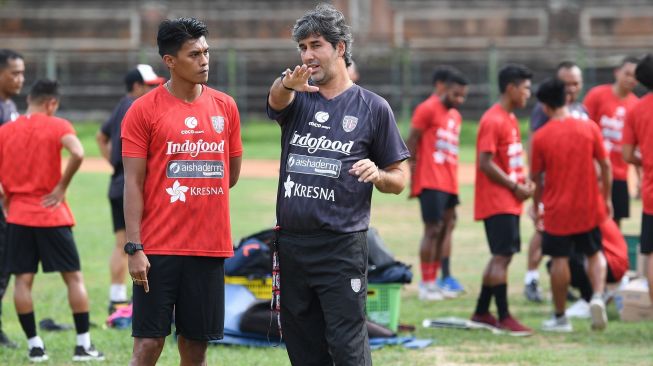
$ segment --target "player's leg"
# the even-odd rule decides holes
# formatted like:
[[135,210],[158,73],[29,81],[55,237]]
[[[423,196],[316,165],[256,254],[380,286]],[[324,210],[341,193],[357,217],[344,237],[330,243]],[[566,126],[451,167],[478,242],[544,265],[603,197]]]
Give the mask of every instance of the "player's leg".
[[132,335],[134,339],[133,351],[130,365],[155,365],[164,347],[165,339],[171,332],[172,316],[175,303],[179,294],[179,288],[178,283],[184,261],[178,256],[147,255],[151,266],[148,274],[149,292],[145,293],[143,286],[133,285],[133,302]]
[[127,295],[127,289],[125,283],[128,271],[127,266],[127,256],[124,252],[124,247],[126,240],[125,224],[123,206],[123,197],[111,199],[111,204],[113,227],[115,235],[115,243],[109,263],[110,270],[111,282],[109,293],[109,314],[113,313],[118,308],[127,305],[128,300]]
[[1,209],[0,211],[0,346],[11,348],[16,348],[17,346],[15,342],[11,341],[2,329],[2,301],[10,280],[10,273],[6,265],[7,245],[6,231],[7,224]]
[[574,248],[573,243],[569,236],[556,236],[543,231],[542,238],[542,250],[543,254],[550,256],[552,262],[550,270],[551,292],[554,305],[554,314],[542,323],[542,329],[546,331],[568,332],[572,331],[572,326],[565,314],[568,287],[571,279],[569,263],[569,258]]
[[613,219],[617,224],[620,227],[621,220],[629,217],[630,198],[627,181],[621,180],[613,180],[612,191]]
[[536,230],[533,234],[529,243],[527,263],[527,272],[524,279],[525,285],[524,294],[529,301],[538,302],[538,303],[543,301],[541,290],[539,285],[540,281],[538,269],[542,258],[541,244],[542,240],[542,235],[540,231]]
[[647,278],[649,286],[649,295],[653,304],[653,215],[649,215],[643,212],[641,222],[640,247],[640,252],[645,258],[644,262],[646,271],[645,274]]
[[175,322],[178,336],[178,347],[181,358],[181,365],[203,365],[206,361],[206,351],[208,342],[222,339],[224,335],[224,258],[204,257],[190,257],[183,257],[184,265],[181,274],[181,278],[179,286],[179,294],[175,311]]
[[450,195],[448,206],[444,213],[444,224],[441,254],[442,258],[440,262],[441,263],[442,277],[437,282],[438,286],[446,291],[457,293],[464,292],[464,288],[456,278],[452,275],[450,267],[451,261],[453,231],[456,225],[457,217],[455,206],[459,203],[458,199],[456,195]]
[[592,329],[601,330],[607,326],[607,317],[605,307],[604,296],[607,273],[607,263],[605,258],[601,249],[602,236],[598,227],[586,233],[574,235],[577,247],[587,256],[587,267],[588,275],[592,284],[593,294],[590,304],[590,310],[592,321]]
[[443,230],[443,218],[444,204],[442,192],[435,190],[424,189],[419,196],[422,219],[424,227],[423,235],[420,244],[420,266],[422,274],[422,279],[419,285],[419,299],[431,301],[441,300],[445,297],[437,288],[435,284],[439,265],[438,240]]

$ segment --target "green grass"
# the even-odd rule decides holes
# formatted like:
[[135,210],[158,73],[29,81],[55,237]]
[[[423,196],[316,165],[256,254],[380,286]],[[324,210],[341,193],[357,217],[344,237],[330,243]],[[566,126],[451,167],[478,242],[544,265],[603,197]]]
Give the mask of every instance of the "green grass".
[[[473,187],[464,185],[461,194],[461,205],[458,210],[458,225],[454,233],[453,272],[467,288],[468,293],[460,298],[443,302],[423,303],[416,300],[416,285],[412,284],[403,288],[400,322],[417,325],[416,337],[435,339],[435,345],[422,350],[407,350],[400,347],[389,347],[373,352],[374,363],[378,365],[504,365],[651,365],[653,354],[650,344],[653,334],[653,322],[639,323],[621,323],[612,305],[609,309],[610,324],[604,333],[590,332],[589,321],[574,320],[575,333],[567,335],[538,333],[532,337],[521,339],[504,336],[494,336],[485,332],[424,329],[419,326],[424,318],[447,316],[467,317],[472,313],[479,288],[481,272],[489,256],[482,225],[472,221]],[[91,330],[94,344],[107,355],[106,365],[126,365],[130,357],[132,342],[129,331],[104,329],[109,282],[108,261],[113,245],[110,211],[106,196],[107,174],[81,173],[73,181],[68,196],[78,222],[74,230],[82,261],[83,270],[91,303],[91,319],[99,326]],[[405,195],[396,196],[374,193],[372,225],[378,228],[385,242],[399,259],[418,268],[417,250],[422,228],[417,201],[407,199]],[[232,228],[234,239],[273,225],[277,179],[251,179],[243,178],[232,191]],[[58,274],[37,274],[34,286],[34,301],[37,320],[50,316],[58,322],[73,324],[67,303],[65,287]],[[256,349],[226,346],[212,346],[208,351],[208,365],[289,365],[285,350],[276,348]],[[549,315],[551,304],[535,305],[526,302],[521,295],[523,275],[525,271],[525,252],[515,256],[510,273],[510,303],[512,312],[528,325],[538,329],[541,321]],[[3,324],[11,338],[21,343],[18,350],[0,349],[0,365],[26,365],[26,344],[12,305],[13,284],[4,301]],[[52,365],[70,365],[75,339],[74,332],[52,333],[40,331],[48,349]],[[159,365],[177,365],[179,361],[176,348],[169,337]],[[639,233],[640,202],[633,202],[632,211],[634,218],[624,223],[624,232]],[[532,225],[525,218],[522,222],[522,242],[527,242],[532,232]],[[548,280],[542,268],[543,286],[548,289]],[[415,270],[416,280],[420,274]]]

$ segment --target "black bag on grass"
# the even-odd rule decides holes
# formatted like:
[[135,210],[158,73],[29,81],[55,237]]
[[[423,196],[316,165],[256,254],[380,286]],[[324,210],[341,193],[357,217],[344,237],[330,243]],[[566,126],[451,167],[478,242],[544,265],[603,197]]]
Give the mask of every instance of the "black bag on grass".
[[225,268],[225,275],[230,276],[264,277],[271,275],[272,270],[270,246],[255,238],[251,238],[242,242],[234,252],[234,256],[225,260],[224,266]]

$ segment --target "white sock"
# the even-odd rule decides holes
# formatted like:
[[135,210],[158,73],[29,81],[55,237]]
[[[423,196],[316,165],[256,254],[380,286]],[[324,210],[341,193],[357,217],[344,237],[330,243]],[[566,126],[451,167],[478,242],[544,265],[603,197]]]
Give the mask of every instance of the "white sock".
[[35,347],[37,347],[44,348],[44,344],[41,338],[38,335],[34,337],[28,339],[28,348],[31,349]]
[[115,302],[126,302],[127,300],[127,290],[126,285],[120,284],[112,284],[110,287],[110,291],[109,298],[110,296],[110,301]]
[[529,284],[534,280],[540,281],[539,280],[539,274],[538,270],[529,270],[526,272],[525,279],[525,284]]
[[81,334],[77,334],[77,345],[82,347],[83,345],[84,349],[88,349],[90,347],[91,343],[90,332],[86,332]]

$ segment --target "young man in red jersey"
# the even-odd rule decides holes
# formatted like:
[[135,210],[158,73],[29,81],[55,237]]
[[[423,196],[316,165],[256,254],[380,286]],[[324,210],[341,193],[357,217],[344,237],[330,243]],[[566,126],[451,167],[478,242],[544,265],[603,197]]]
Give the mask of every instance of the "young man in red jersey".
[[[44,272],[60,272],[68,290],[68,297],[77,333],[77,345],[74,350],[73,361],[104,360],[103,354],[97,351],[91,343],[89,328],[89,305],[78,253],[71,229],[75,222],[72,214],[65,200],[65,193],[73,176],[81,164],[84,150],[70,122],[53,116],[59,105],[58,82],[42,79],[33,84],[28,97],[28,109],[26,114],[0,128],[0,182],[4,190],[3,207],[7,215],[8,270],[15,275],[14,301],[20,324],[28,339],[28,356],[31,362],[46,361],[48,357],[42,339],[37,335],[32,298],[32,286],[40,261]],[[63,147],[70,153],[70,159],[62,175],[61,167],[61,151]]]
[[[509,313],[507,290],[508,268],[513,255],[521,250],[519,219],[522,212],[522,202],[531,197],[533,190],[532,182],[527,180],[524,172],[523,151],[518,120],[512,111],[525,107],[530,96],[532,72],[523,65],[509,64],[500,69],[499,78],[500,100],[484,113],[480,122],[477,137],[477,155],[474,210],[475,220],[483,220],[488,242],[492,256],[483,274],[482,287],[472,319],[503,330],[512,335],[521,336],[532,335],[532,330],[519,322]],[[498,321],[488,310],[493,296],[495,297],[499,317]]]
[[612,84],[607,84],[596,86],[589,91],[583,102],[590,118],[598,124],[602,132],[605,148],[609,151],[613,177],[612,194],[613,217],[616,223],[620,226],[621,219],[629,217],[629,206],[630,199],[627,182],[628,172],[628,165],[622,155],[622,142],[624,121],[628,110],[634,106],[638,99],[632,92],[637,85],[637,81],[634,76],[637,59],[630,57],[623,60],[620,66],[614,70],[615,82]]
[[[601,234],[598,226],[605,216],[602,204],[610,210],[611,202],[610,198],[611,184],[610,164],[604,148],[600,131],[594,123],[572,117],[566,104],[565,83],[558,79],[550,79],[541,84],[537,96],[550,120],[534,134],[531,147],[531,178],[536,184],[534,199],[535,207],[543,206],[543,218],[542,253],[552,257],[551,276],[551,285],[555,311],[553,317],[543,323],[543,330],[568,332],[573,329],[565,314],[565,303],[570,279],[569,258],[575,250],[584,253],[588,262],[588,273],[594,293],[590,303],[593,329],[602,330],[608,325],[603,296],[605,284],[605,259],[601,251]],[[602,200],[598,200],[599,192],[595,167],[595,161],[600,168]]]
[[[648,89],[648,93],[628,112],[623,141],[623,156],[626,161],[637,166],[641,166],[643,170],[642,195],[643,209],[641,227],[640,251],[647,259],[647,276],[649,287],[649,295],[653,303],[653,92],[653,55],[649,54],[638,63],[635,73],[637,80]],[[635,149],[639,148],[639,154]]]
[[447,70],[444,92],[438,94],[435,89],[433,94],[416,108],[412,121],[411,132],[406,144],[414,158],[411,181],[411,197],[419,196],[424,228],[424,232],[420,246],[420,262],[422,273],[422,280],[419,287],[419,299],[431,301],[456,296],[462,289],[455,279],[449,275],[449,256],[446,257],[446,277],[436,285],[437,273],[441,263],[446,239],[450,242],[456,218],[455,206],[459,203],[458,196],[458,151],[461,122],[461,116],[457,109],[466,99],[468,81],[457,70]]
[[222,339],[224,323],[224,259],[233,254],[230,229],[229,202],[229,189],[235,185],[239,176],[242,152],[239,115],[235,101],[230,96],[206,86],[209,73],[209,47],[206,40],[207,29],[205,24],[193,18],[173,19],[160,23],[157,39],[159,53],[170,72],[170,80],[135,101],[125,116],[122,127],[122,150],[125,173],[125,214],[128,262],[129,272],[134,282],[132,335],[135,339],[131,365],[155,365],[163,349],[165,338],[171,331],[171,320],[174,311],[181,365],[204,365],[208,341]]

